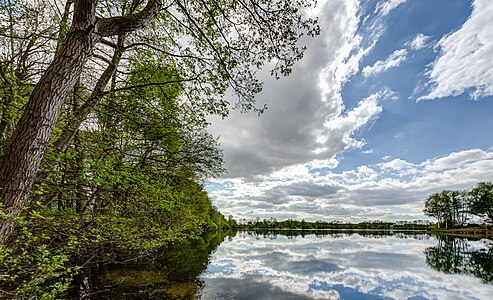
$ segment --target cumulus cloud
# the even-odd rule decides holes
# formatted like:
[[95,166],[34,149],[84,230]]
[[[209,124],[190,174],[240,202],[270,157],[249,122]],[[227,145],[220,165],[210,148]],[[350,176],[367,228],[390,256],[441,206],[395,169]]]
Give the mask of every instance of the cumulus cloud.
[[[391,220],[423,218],[423,200],[430,194],[443,189],[460,189],[469,188],[478,182],[492,180],[493,150],[472,149],[418,162],[410,162],[395,156],[385,156],[378,162],[360,166],[352,170],[336,171],[343,154],[350,149],[357,149],[371,159],[382,154],[378,148],[362,151],[366,141],[356,134],[365,128],[369,131],[387,108],[391,114],[397,103],[398,93],[385,88],[375,93],[379,86],[373,86],[359,99],[351,99],[351,107],[345,107],[349,100],[342,95],[356,95],[343,92],[346,85],[360,70],[360,62],[373,48],[384,30],[379,18],[406,1],[382,1],[377,6],[378,13],[370,18],[362,18],[359,0],[333,0],[325,2],[324,6],[309,13],[318,15],[323,32],[322,37],[309,41],[307,54],[295,67],[292,76],[278,81],[269,80],[267,71],[261,75],[267,84],[257,99],[259,104],[267,103],[269,109],[261,118],[253,114],[242,115],[235,110],[227,120],[212,119],[211,133],[220,137],[228,172],[224,178],[213,181],[207,188],[214,202],[224,214],[237,218],[274,217],[281,219],[290,218],[311,220],[322,219],[335,219],[357,221],[371,219],[386,219]],[[387,58],[362,69],[363,76],[373,76],[400,65],[417,50],[429,46],[428,37],[418,33],[414,38],[402,45]],[[396,137],[405,138],[398,127]],[[478,0],[475,5],[475,15],[480,3],[485,3]],[[439,45],[445,45],[446,36]],[[438,59],[434,66],[440,65]],[[446,55],[445,49],[440,56]]]
[[365,66],[362,71],[363,75],[366,77],[373,76],[381,73],[389,69],[394,68],[400,66],[402,62],[404,62],[407,58],[408,53],[406,49],[400,49],[393,52],[388,58],[384,60],[380,60],[376,62],[371,66]]
[[328,144],[335,140],[340,141],[340,144],[343,148],[336,150],[341,151],[350,148],[360,148],[364,145],[364,141],[353,139],[352,134],[373,119],[382,111],[382,107],[380,106],[377,98],[381,93],[376,93],[365,99],[361,100],[355,108],[346,114],[332,117],[324,124],[325,130],[325,135],[320,137],[319,136],[319,141],[324,144]]
[[428,73],[430,80],[431,89],[428,94],[419,98],[421,100],[429,100],[452,96],[456,96],[468,91],[471,99],[478,99],[482,97],[493,95],[493,45],[493,22],[491,17],[493,14],[493,3],[489,0],[475,0],[473,4],[473,10],[470,17],[459,30],[449,35],[443,37],[438,43],[441,52]]
[[[351,124],[357,127],[362,127],[361,121],[367,119],[365,113],[374,114],[370,103],[363,103],[359,109],[353,112],[346,111],[341,94],[342,88],[352,74],[358,73],[360,60],[370,50],[361,48],[362,37],[358,35],[360,6],[357,0],[346,1],[342,0],[325,1],[322,7],[310,13],[317,13],[323,36],[308,41],[308,49],[304,59],[297,64],[291,76],[278,81],[270,80],[267,72],[260,74],[267,83],[257,98],[257,102],[261,105],[266,102],[268,109],[265,114],[259,117],[253,114],[242,115],[237,111],[232,111],[231,116],[225,120],[211,119],[212,125],[210,132],[216,136],[220,136],[220,142],[224,151],[228,178],[241,177],[251,180],[288,166],[306,163],[311,161],[328,166],[337,166],[336,155],[349,147],[348,143],[353,141],[351,136],[357,128],[350,128]],[[343,118],[345,126],[330,128],[325,126],[328,119],[334,120]]]
[[467,151],[454,152],[447,156],[436,159],[426,161],[423,165],[427,170],[438,171],[446,170],[451,169],[456,169],[468,164],[476,162],[493,158],[493,152],[485,152],[485,151],[478,149],[465,150]]
[[414,50],[419,50],[424,48],[427,46],[427,42],[430,37],[425,35],[421,33],[420,33],[416,35],[416,36],[413,40],[407,43],[405,45]]
[[380,167],[383,169],[397,170],[398,171],[406,169],[412,168],[415,166],[414,165],[401,159],[394,159],[394,160],[384,163],[380,164]]

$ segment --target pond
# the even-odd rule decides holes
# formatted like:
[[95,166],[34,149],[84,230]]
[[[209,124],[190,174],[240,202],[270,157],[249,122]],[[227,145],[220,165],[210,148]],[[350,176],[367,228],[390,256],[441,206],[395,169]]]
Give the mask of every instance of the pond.
[[241,231],[230,237],[219,236],[175,246],[169,249],[150,266],[115,266],[106,268],[81,279],[76,289],[77,297],[90,299],[299,299],[493,299],[493,240],[489,239],[440,236],[408,232],[342,231]]

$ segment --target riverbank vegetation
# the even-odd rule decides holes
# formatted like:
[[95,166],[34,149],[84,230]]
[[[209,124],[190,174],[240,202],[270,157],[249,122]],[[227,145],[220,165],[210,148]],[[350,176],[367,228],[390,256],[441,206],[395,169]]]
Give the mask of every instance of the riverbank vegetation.
[[99,268],[87,269],[77,275],[75,283],[70,290],[64,293],[72,299],[119,299],[123,298],[142,299],[195,299],[203,287],[199,277],[207,268],[211,255],[226,237],[232,238],[234,231],[220,231],[213,232],[196,239],[188,239],[168,245],[149,260],[142,259],[123,264],[108,264]]
[[216,139],[206,132],[208,114],[227,116],[231,105],[244,111],[264,112],[265,106],[255,104],[255,95],[263,88],[255,73],[268,63],[273,76],[280,77],[289,74],[294,63],[302,57],[305,48],[298,41],[301,36],[314,36],[320,33],[315,20],[306,18],[301,9],[311,1],[232,1],[214,2],[206,1],[120,0],[116,1],[74,0],[45,2],[47,1],[3,1],[0,6],[0,298],[53,299],[71,286],[73,277],[87,268],[154,255],[174,243],[195,238],[232,225],[233,219],[226,220],[213,206],[202,186],[205,180],[223,173],[222,154]]
[[481,182],[476,187],[469,190],[455,191],[445,190],[441,192],[432,194],[426,199],[424,213],[429,216],[437,218],[437,229],[458,229],[462,228],[470,221],[474,218],[478,221],[485,223],[493,223],[493,182]]

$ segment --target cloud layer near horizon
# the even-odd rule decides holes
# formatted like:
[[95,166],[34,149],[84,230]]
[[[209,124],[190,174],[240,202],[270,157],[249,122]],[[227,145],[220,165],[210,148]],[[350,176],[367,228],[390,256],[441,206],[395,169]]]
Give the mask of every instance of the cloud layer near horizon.
[[422,212],[424,199],[432,193],[442,189],[469,189],[478,182],[490,180],[493,167],[493,152],[479,149],[472,149],[453,153],[448,156],[430,159],[415,165],[398,158],[374,165],[362,166],[350,171],[336,172],[315,168],[311,164],[297,165],[284,168],[269,175],[256,182],[239,179],[224,179],[214,182],[224,187],[210,193],[216,203],[227,214],[232,214],[239,218],[250,218],[254,215],[259,217],[302,218],[309,220],[325,219],[329,216],[333,219],[342,219],[358,221],[371,218],[393,220],[399,220],[423,218]]

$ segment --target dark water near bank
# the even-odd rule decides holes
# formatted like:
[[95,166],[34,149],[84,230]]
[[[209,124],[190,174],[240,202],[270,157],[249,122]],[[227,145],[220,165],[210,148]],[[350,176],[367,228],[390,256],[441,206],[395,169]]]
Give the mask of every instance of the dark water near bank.
[[86,299],[296,299],[493,299],[493,240],[450,237],[405,232],[397,233],[368,231],[356,232],[315,231],[303,232],[296,231],[254,232],[237,232],[234,237],[215,236],[173,247],[161,255],[149,266],[120,266],[108,267],[93,274],[89,274],[80,281],[74,296]]

